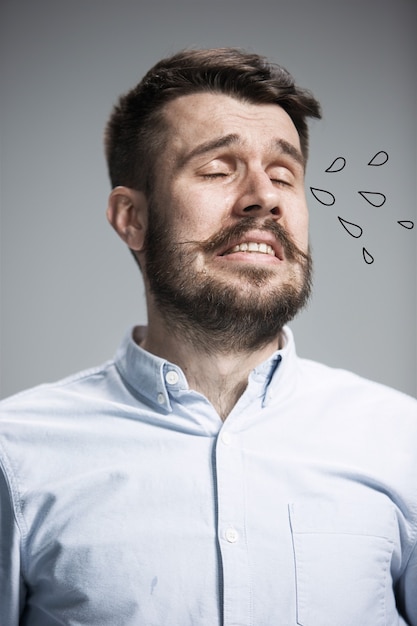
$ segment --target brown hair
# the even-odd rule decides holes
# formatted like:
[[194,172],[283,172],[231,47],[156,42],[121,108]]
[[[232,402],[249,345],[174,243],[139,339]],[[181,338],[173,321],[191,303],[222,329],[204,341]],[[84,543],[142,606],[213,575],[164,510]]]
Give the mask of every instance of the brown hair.
[[199,92],[221,93],[257,104],[274,103],[282,107],[291,118],[299,134],[302,152],[306,162],[308,155],[308,134],[307,117],[321,118],[320,105],[310,92],[295,85],[293,77],[281,66],[268,62],[263,56],[232,48],[185,50],[160,61],[150,69],[139,84],[127,93],[121,96],[110,117],[106,128],[105,139],[106,156],[112,187],[122,185],[141,190],[148,194],[152,191],[153,164],[158,153],[162,149],[167,127],[162,111],[165,104],[178,97]]

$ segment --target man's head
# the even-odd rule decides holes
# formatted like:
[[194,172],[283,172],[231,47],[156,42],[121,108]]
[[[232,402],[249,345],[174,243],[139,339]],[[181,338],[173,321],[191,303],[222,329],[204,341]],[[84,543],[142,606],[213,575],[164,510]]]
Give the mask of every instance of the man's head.
[[270,66],[259,56],[223,50],[184,52],[160,63],[148,73],[138,87],[122,98],[113,113],[107,128],[107,150],[113,186],[108,212],[111,223],[135,255],[144,273],[149,316],[160,319],[175,332],[214,349],[252,350],[271,341],[307,300],[310,288],[311,261],[308,249],[308,214],[304,189],[304,174],[308,148],[307,116],[319,117],[319,105],[308,92],[296,88],[289,74],[278,66]]
[[152,191],[154,169],[159,155],[163,148],[169,129],[163,113],[167,103],[181,96],[198,93],[210,93],[223,94],[255,104],[276,104],[283,108],[291,118],[299,134],[302,153],[306,162],[308,157],[308,134],[307,117],[320,118],[320,106],[310,92],[295,85],[293,77],[281,66],[268,62],[264,57],[232,48],[205,50],[186,50],[162,60],[150,69],[138,85],[120,98],[108,122],[105,137],[106,154],[112,187],[121,185],[144,191],[148,196]]

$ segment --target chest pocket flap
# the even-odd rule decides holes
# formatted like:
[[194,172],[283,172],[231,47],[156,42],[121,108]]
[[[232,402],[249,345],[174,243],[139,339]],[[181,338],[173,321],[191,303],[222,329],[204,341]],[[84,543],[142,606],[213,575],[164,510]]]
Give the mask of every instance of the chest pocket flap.
[[301,626],[356,626],[360,625],[385,626],[397,626],[399,618],[395,605],[390,566],[396,534],[395,508],[388,502],[379,502],[362,506],[333,502],[308,500],[290,505],[289,509],[294,551],[297,597],[297,624]]

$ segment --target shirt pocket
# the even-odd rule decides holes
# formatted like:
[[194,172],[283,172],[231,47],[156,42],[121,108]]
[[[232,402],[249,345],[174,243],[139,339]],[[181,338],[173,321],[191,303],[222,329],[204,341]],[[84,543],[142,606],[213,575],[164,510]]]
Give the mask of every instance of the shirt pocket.
[[307,501],[290,505],[289,509],[295,560],[297,604],[297,624],[301,626],[394,626],[399,623],[392,586],[390,566],[394,546],[395,528],[395,512],[392,504],[379,502],[377,507],[369,505],[355,508],[348,505],[326,502]]

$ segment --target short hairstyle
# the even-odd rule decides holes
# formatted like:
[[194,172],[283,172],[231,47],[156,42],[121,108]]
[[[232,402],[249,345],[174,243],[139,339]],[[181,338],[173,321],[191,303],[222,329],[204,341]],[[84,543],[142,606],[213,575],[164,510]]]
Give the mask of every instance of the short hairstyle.
[[276,104],[283,108],[292,120],[299,134],[301,148],[305,161],[307,161],[309,136],[307,118],[321,118],[320,105],[310,91],[297,87],[292,76],[287,70],[259,55],[234,48],[184,50],[168,58],[163,59],[150,69],[138,85],[120,97],[111,114],[105,132],[105,150],[112,187],[122,185],[152,194],[154,164],[159,151],[163,149],[167,128],[163,113],[164,105],[181,96],[203,92],[220,93],[255,104]]

